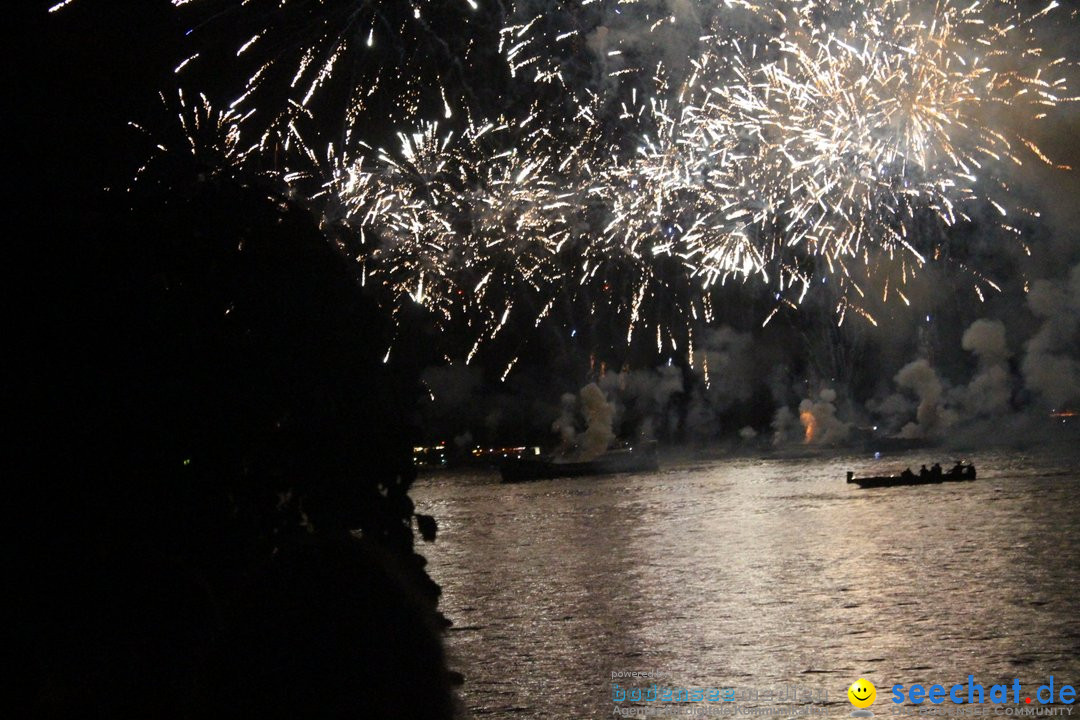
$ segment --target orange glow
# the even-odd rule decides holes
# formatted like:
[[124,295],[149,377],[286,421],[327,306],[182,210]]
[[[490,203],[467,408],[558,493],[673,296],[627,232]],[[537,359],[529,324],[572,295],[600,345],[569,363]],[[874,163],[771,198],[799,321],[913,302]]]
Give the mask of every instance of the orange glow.
[[800,413],[800,421],[805,427],[804,444],[810,444],[813,440],[816,433],[816,429],[817,423],[816,419],[812,413],[808,411],[804,411]]

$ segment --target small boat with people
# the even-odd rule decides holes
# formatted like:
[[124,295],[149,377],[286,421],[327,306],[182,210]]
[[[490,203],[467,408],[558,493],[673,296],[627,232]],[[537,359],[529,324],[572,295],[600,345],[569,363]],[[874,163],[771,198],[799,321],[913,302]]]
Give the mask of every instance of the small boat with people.
[[635,473],[657,471],[659,468],[656,441],[636,444],[609,450],[593,459],[579,460],[557,457],[509,457],[500,464],[501,482],[506,483],[513,483],[547,479],[579,477],[623,473]]
[[945,473],[937,462],[929,470],[924,464],[918,473],[912,472],[910,468],[906,469],[898,475],[881,476],[855,477],[852,471],[847,471],[847,483],[857,485],[861,488],[873,488],[944,483],[945,482],[972,481],[976,479],[976,470],[974,464],[957,461],[953,468]]

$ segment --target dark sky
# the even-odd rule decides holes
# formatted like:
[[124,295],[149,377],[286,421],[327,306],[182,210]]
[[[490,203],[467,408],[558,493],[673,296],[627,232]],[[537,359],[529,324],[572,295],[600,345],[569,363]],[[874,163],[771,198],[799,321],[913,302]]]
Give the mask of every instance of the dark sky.
[[[85,279],[86,238],[79,232],[112,206],[102,203],[102,187],[120,190],[147,156],[147,144],[126,122],[136,119],[152,130],[167,129],[172,119],[165,115],[156,93],[175,94],[176,78],[172,70],[190,49],[183,36],[187,21],[167,0],[132,0],[125,2],[79,0],[60,13],[45,13],[51,2],[31,3],[14,46],[16,62],[8,65],[14,99],[7,113],[15,125],[8,144],[15,157],[14,214],[26,231],[22,244],[34,261],[24,279],[31,288],[27,297],[40,307],[48,303],[44,288],[55,287],[58,281],[74,292]],[[1040,232],[1031,266],[1035,275],[1059,276],[1077,260],[1079,243],[1074,229],[1080,213],[1078,173],[1053,172],[1036,164],[1027,164],[1016,190],[1043,207],[1046,226]],[[543,389],[553,408],[560,393],[576,386],[596,370],[586,346],[591,339],[565,337],[546,345],[546,352],[527,355],[519,368],[526,386]],[[764,333],[754,331],[760,354],[774,362],[813,366],[796,357],[823,342],[805,335],[817,325],[816,314],[809,312],[780,320]],[[1080,167],[1080,144],[1075,142],[1080,124],[1075,106],[1060,112],[1029,135],[1058,161]],[[757,295],[735,287],[720,313],[724,322],[746,332],[756,326],[765,306],[755,305]],[[900,308],[894,331],[868,330],[872,344],[882,353],[909,352],[916,339],[911,317]],[[947,335],[957,357],[964,357],[957,339],[970,319],[963,310]],[[1055,38],[1065,50],[1076,38],[1076,25],[1060,23]],[[557,365],[563,378],[541,380],[528,368],[532,361],[540,368]],[[646,368],[665,359],[611,355],[616,365],[626,358]],[[492,383],[493,407],[513,404],[500,395],[508,389]],[[1008,304],[993,300],[993,311],[1010,323]],[[498,358],[488,370],[488,382],[504,368],[505,358]],[[899,362],[887,363],[880,380],[887,385]],[[210,85],[222,79],[204,69],[204,79]],[[860,392],[876,392],[871,378]],[[1020,311],[1023,299],[1008,298]]]

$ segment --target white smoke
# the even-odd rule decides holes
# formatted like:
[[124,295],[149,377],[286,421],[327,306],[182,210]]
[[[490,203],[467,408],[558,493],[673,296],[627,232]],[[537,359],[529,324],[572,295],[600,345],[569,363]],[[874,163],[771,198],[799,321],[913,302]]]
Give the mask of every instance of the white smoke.
[[909,422],[900,429],[899,436],[906,438],[932,438],[955,421],[955,415],[946,409],[943,401],[944,386],[937,374],[926,359],[920,358],[905,365],[897,374],[894,379],[900,389],[913,392],[918,400],[914,422]]
[[[672,397],[683,392],[684,387],[681,369],[676,366],[663,365],[653,370],[625,370],[618,373],[608,373],[599,382],[601,388],[616,406],[616,421],[620,423],[631,421],[636,424],[636,436],[643,439],[654,439],[657,430],[670,433],[678,425],[679,419],[671,404]],[[623,426],[624,433],[629,431]]]
[[716,406],[712,401],[707,390],[701,387],[695,387],[686,413],[685,424],[688,435],[696,441],[703,441],[714,439],[721,432],[721,425]]
[[608,401],[604,393],[596,383],[590,383],[580,390],[580,400],[581,410],[586,422],[586,429],[578,438],[580,459],[587,460],[600,456],[609,448],[615,438],[613,424],[616,410],[614,405]]
[[[820,391],[816,397],[806,398],[800,402],[797,416],[786,406],[781,406],[774,415],[772,423],[773,433],[773,445],[777,447],[797,443],[821,446],[833,446],[841,444],[849,438],[852,424],[838,418],[836,404],[837,394],[832,388],[825,388]],[[741,434],[744,439],[753,438],[744,429]]]
[[[635,60],[651,67],[662,67],[681,76],[686,70],[695,49],[706,31],[710,18],[709,6],[689,0],[659,0],[655,2],[619,3],[605,11],[599,3],[595,9],[604,13],[601,22],[585,35],[585,43],[590,52],[590,65],[593,69],[592,87],[604,87],[614,91],[618,89],[618,72]],[[553,12],[552,3],[533,3],[534,12],[546,14]]]
[[974,354],[979,362],[976,373],[969,384],[950,388],[925,358],[917,359],[900,368],[894,379],[899,391],[878,403],[868,403],[868,409],[883,418],[883,423],[894,431],[899,427],[898,437],[914,439],[936,439],[962,421],[968,423],[981,419],[999,417],[1009,411],[1012,392],[1012,383],[1007,363],[1009,355],[1004,324],[995,320],[979,319],[972,323],[961,336],[962,349]]
[[560,416],[552,423],[552,430],[560,436],[560,452],[568,451],[576,447],[577,430],[576,423],[577,397],[571,393],[564,393],[560,401]]
[[705,383],[703,400],[720,412],[734,405],[746,401],[751,397],[754,380],[759,370],[760,358],[755,355],[752,337],[747,333],[739,332],[728,326],[705,330],[700,344],[695,350],[694,371]]
[[771,425],[773,432],[772,444],[777,447],[785,445],[797,438],[799,436],[794,432],[797,427],[797,422],[795,416],[792,412],[786,405],[782,405],[775,412]]
[[[552,429],[559,434],[561,443],[559,452],[577,461],[587,461],[600,456],[610,447],[615,438],[613,427],[616,410],[615,405],[608,400],[603,390],[595,383],[590,383],[581,389],[577,397],[571,393],[564,394],[561,399],[561,413],[552,425]],[[577,432],[577,418],[580,413],[586,428],[581,432]]]
[[817,398],[806,398],[799,405],[799,419],[804,429],[803,440],[805,444],[835,446],[845,441],[850,436],[851,424],[838,419],[835,403],[838,394],[830,388],[822,389]]
[[1004,324],[999,321],[978,319],[962,335],[962,348],[977,355],[979,365],[977,373],[967,387],[957,391],[957,399],[968,417],[985,416],[995,416],[1008,412],[1012,390],[1007,360],[1009,355]]
[[994,320],[979,319],[972,323],[963,334],[961,344],[964,349],[975,354],[983,364],[990,365],[1004,363],[1009,355],[1006,339],[1004,323]]
[[872,399],[865,404],[868,411],[879,418],[885,434],[890,435],[897,434],[901,428],[916,411],[917,403],[900,393],[892,393],[882,400]]
[[1029,309],[1044,322],[1037,332],[1026,344],[1026,353],[1021,367],[1027,387],[1036,392],[1054,408],[1062,408],[1080,402],[1080,338],[1080,265],[1072,269],[1067,281],[1039,280],[1033,283],[1028,298]]

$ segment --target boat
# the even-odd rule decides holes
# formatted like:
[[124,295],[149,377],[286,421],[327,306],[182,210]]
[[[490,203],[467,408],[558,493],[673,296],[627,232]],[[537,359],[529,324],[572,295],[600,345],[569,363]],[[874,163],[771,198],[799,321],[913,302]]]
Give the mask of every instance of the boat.
[[972,481],[976,479],[976,471],[973,464],[966,464],[958,463],[949,472],[942,472],[940,466],[935,465],[933,470],[917,473],[906,470],[899,475],[883,476],[873,476],[856,478],[851,470],[847,472],[847,483],[855,484],[862,488],[873,488],[916,485],[937,484],[949,482]]
[[579,477],[624,473],[635,473],[657,471],[659,467],[655,441],[632,446],[609,450],[595,459],[578,461],[555,457],[513,457],[505,459],[500,465],[500,471],[503,483],[513,483],[547,479]]

